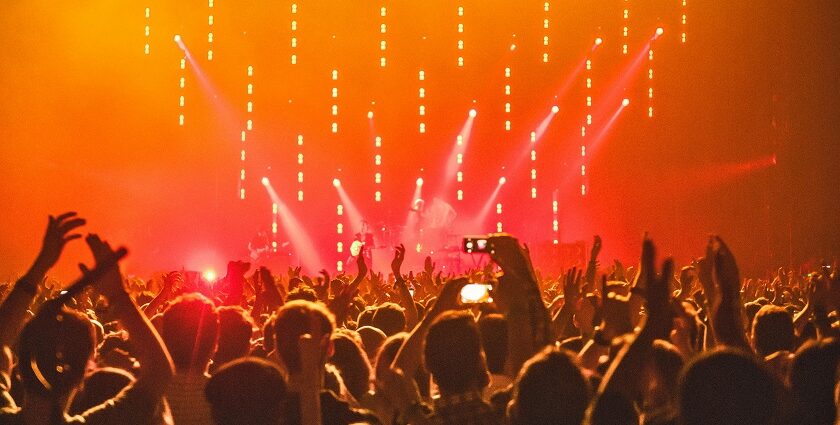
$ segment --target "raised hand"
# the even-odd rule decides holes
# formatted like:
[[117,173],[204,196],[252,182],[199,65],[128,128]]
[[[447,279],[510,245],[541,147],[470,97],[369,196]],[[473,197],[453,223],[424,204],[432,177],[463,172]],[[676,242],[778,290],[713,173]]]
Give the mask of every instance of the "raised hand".
[[430,276],[433,275],[436,265],[436,263],[432,262],[432,258],[428,255],[425,259],[424,264],[424,270],[426,274]]
[[178,271],[173,271],[164,275],[162,280],[163,282],[163,289],[167,295],[173,295],[179,291],[184,284],[184,278],[182,273]]
[[577,302],[581,295],[581,288],[582,270],[578,270],[576,267],[572,267],[565,275],[563,281],[563,287],[564,303]]
[[352,284],[346,284],[340,281],[341,283],[333,297],[328,304],[328,308],[333,312],[337,324],[341,324],[346,319],[349,309],[349,307],[352,301],[358,294],[358,287]]
[[[740,280],[738,268],[734,256],[722,239],[716,236],[711,236],[707,248],[706,261],[710,263],[704,265],[701,261],[701,282],[703,286],[709,301],[711,313],[709,317],[713,335],[716,342],[729,346],[740,347],[746,350],[752,350],[744,334],[743,306],[740,301]],[[712,283],[702,282],[703,275],[709,276],[711,274]]]
[[288,276],[290,279],[295,278],[299,278],[301,273],[301,269],[302,269],[300,266],[295,268],[296,267],[289,266],[287,272]]
[[446,311],[462,308],[460,301],[460,293],[464,286],[470,282],[467,278],[458,278],[447,281],[444,285],[438,296],[437,300],[432,307],[429,312],[430,315],[436,316]]
[[[330,282],[326,281],[321,277],[317,277],[314,282],[310,280],[307,284],[314,289],[317,295],[318,299],[324,302],[328,301],[329,295],[329,286]],[[306,277],[304,275],[304,281],[306,281]]]
[[650,255],[643,256],[643,266],[648,272],[646,276],[646,289],[645,304],[648,316],[644,327],[654,338],[667,339],[671,330],[673,317],[670,306],[670,293],[669,284],[673,275],[674,267],[673,261],[669,258],[663,262],[661,275],[657,277],[654,267],[655,249],[651,240],[646,238],[643,243],[643,253],[646,252]]
[[81,238],[81,234],[70,232],[86,224],[86,220],[78,217],[76,212],[67,212],[55,217],[51,215],[48,220],[48,225],[44,237],[41,249],[37,257],[33,268],[37,269],[40,273],[44,273],[55,265],[59,258],[62,252],[64,247],[69,241]]
[[[97,288],[109,301],[124,300],[129,296],[122,281],[118,265],[114,264],[98,283]],[[97,234],[89,234],[85,239],[92,253],[97,266],[107,263],[114,256],[116,252],[107,241],[103,241]],[[84,274],[88,272],[87,267],[80,263],[79,267]]]
[[595,260],[599,254],[601,250],[602,246],[602,241],[600,236],[599,235],[595,235],[594,237],[593,244],[590,255],[590,261]]
[[706,299],[711,302],[717,298],[717,289],[714,282],[713,271],[713,248],[711,242],[707,245],[706,256],[697,260],[698,277]]
[[323,269],[319,271],[319,274],[323,277],[323,281],[328,283],[333,281],[332,280],[328,272],[326,269]]
[[356,259],[356,263],[358,272],[356,277],[353,282],[353,286],[357,288],[362,281],[368,273],[368,267],[366,263],[363,255],[358,255]]
[[623,281],[626,282],[626,271],[623,265],[619,260],[615,259],[614,262],[614,271],[615,279],[619,281]]
[[720,291],[720,295],[723,301],[735,301],[739,300],[740,286],[740,277],[738,268],[733,255],[721,238],[714,236],[711,244],[714,249],[713,266],[715,284]]

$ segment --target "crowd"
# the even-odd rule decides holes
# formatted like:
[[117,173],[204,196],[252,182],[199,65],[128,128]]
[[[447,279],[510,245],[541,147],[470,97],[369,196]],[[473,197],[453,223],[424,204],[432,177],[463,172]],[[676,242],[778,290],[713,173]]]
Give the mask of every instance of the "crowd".
[[[81,265],[82,281],[69,292],[45,279],[67,243],[80,239],[85,220],[70,212],[50,218],[40,253],[25,275],[0,287],[0,424],[408,424],[837,424],[838,395],[840,274],[826,264],[806,275],[780,269],[769,278],[742,279],[733,254],[719,237],[711,237],[702,257],[678,270],[670,259],[657,268],[654,243],[645,236],[638,265],[598,265],[601,239],[596,236],[586,270],[571,269],[558,276],[544,276],[532,266],[527,249],[511,236],[500,234],[489,238],[491,266],[459,276],[444,276],[428,258],[423,270],[402,271],[405,249],[397,246],[389,275],[369,269],[360,255],[353,274],[307,276],[295,267],[281,274],[240,261],[229,262],[226,275],[211,285],[177,271],[150,279],[125,278],[117,263],[120,252],[94,233],[84,237],[97,263],[89,269]],[[471,281],[491,284],[491,302],[469,303],[461,299],[461,289]]]

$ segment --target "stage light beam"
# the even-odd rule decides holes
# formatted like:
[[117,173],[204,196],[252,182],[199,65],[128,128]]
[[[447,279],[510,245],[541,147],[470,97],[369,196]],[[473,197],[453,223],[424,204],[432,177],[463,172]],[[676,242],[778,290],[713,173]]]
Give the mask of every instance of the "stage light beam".
[[622,107],[625,107],[629,105],[630,104],[630,100],[628,98],[624,98],[621,103]]
[[469,117],[471,118],[475,118],[477,116],[477,112],[476,109],[470,109],[469,112]]
[[261,182],[263,186],[268,186],[269,184],[270,183],[268,178],[266,177],[262,177]]
[[424,183],[424,181],[422,177],[418,177],[418,179],[416,181],[416,185],[418,186],[422,186]]
[[322,268],[324,263],[320,257],[319,251],[316,249],[311,237],[307,233],[304,226],[300,222],[287,205],[279,196],[270,183],[265,187],[273,204],[277,204],[277,214],[279,218],[279,222],[283,228],[298,255],[299,263],[307,273],[311,273]]
[[341,186],[341,183],[339,179],[338,178],[334,178],[332,182],[333,186],[337,188]]
[[494,189],[491,195],[487,199],[472,222],[472,226],[479,232],[485,230],[484,225],[497,203],[496,201],[502,188],[506,182],[506,179],[503,175],[499,180],[498,184]]
[[603,43],[603,39],[601,37],[597,37],[594,41],[594,43],[595,47],[599,46]]
[[551,109],[552,114],[556,114],[559,113],[559,107],[557,105],[553,105]]

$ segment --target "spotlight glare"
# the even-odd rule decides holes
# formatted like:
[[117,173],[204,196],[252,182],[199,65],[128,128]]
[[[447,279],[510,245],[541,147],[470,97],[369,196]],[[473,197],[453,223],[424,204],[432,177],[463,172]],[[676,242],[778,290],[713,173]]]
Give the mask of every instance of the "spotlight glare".
[[174,37],[174,42],[179,43],[181,42],[181,36],[178,34],[177,33]]
[[208,282],[215,282],[217,278],[217,275],[215,271],[211,269],[209,269],[204,271],[203,275],[204,279]]
[[515,44],[511,44],[510,49],[512,51],[514,51],[516,49],[517,45]]
[[368,119],[373,119],[374,114],[373,111],[369,111],[367,114]]
[[622,100],[622,106],[626,107],[627,106],[629,105],[630,101],[628,98],[626,98]]
[[422,186],[424,183],[424,181],[422,177],[419,177],[416,181],[416,185],[418,186]]
[[499,179],[499,185],[504,185],[506,182],[506,178],[504,176]]
[[556,105],[554,105],[553,107],[552,105],[551,111],[554,115],[555,114],[559,113],[559,107]]
[[656,36],[660,36],[664,33],[664,29],[662,27],[658,27],[655,32]]
[[476,117],[477,113],[478,112],[474,109],[470,109],[469,112],[469,117],[473,118]]
[[342,184],[338,178],[334,178],[333,181],[333,186],[337,188]]
[[603,42],[602,38],[601,37],[597,37],[594,42],[595,46],[600,46]]
[[269,184],[269,179],[266,177],[262,177],[261,182],[263,186],[268,186]]

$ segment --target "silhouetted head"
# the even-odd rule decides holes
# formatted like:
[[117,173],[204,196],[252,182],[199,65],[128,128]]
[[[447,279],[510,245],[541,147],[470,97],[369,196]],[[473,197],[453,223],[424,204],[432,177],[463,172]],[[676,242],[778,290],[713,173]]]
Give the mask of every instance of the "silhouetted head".
[[710,423],[739,425],[750,424],[772,424],[783,423],[786,411],[783,401],[781,383],[753,355],[732,349],[722,349],[701,354],[688,364],[681,377],[679,387],[679,406],[681,423],[685,425],[706,424]]
[[218,338],[219,328],[219,321],[218,314],[213,303],[202,294],[193,293],[180,296],[163,311],[161,335],[171,355],[174,364],[178,373],[204,373],[209,361],[215,350]]
[[789,351],[793,350],[795,337],[793,323],[791,314],[784,308],[773,305],[765,305],[758,310],[752,323],[752,342],[758,354],[764,357],[778,351]]
[[254,323],[249,313],[239,306],[223,306],[217,309],[219,317],[219,327],[218,346],[214,358],[216,365],[220,366],[225,363],[234,359],[247,356],[249,354],[251,346],[250,342],[253,331]]
[[43,396],[57,399],[67,394],[82,381],[88,362],[94,354],[94,328],[86,316],[66,308],[56,308],[47,305],[25,325],[19,337],[17,351],[19,368],[22,375],[22,382],[25,389]]
[[583,419],[590,397],[589,385],[573,355],[563,349],[547,347],[524,364],[514,384],[513,395],[508,411],[511,423],[519,425],[532,424],[580,424]]
[[473,318],[469,313],[463,312],[450,311],[443,314],[434,321],[430,328],[426,337],[424,355],[425,364],[427,369],[432,375],[442,394],[455,394],[465,392],[469,390],[481,390],[489,384],[489,377],[482,348],[477,326]]
[[[323,304],[300,300],[287,303],[277,311],[274,321],[275,341],[276,349],[288,372],[295,374],[300,372],[301,362],[298,346],[301,336],[312,332],[311,325],[315,322],[320,328],[320,332],[324,335],[331,335],[335,327],[335,320],[333,315]],[[330,353],[326,352],[322,354],[324,361]]]
[[388,336],[390,336],[405,330],[406,323],[406,319],[404,311],[402,307],[395,303],[387,302],[379,306],[374,312],[371,325],[383,331]]
[[357,331],[362,341],[364,349],[369,359],[375,359],[377,352],[387,337],[381,330],[371,326],[364,326],[357,329]]
[[371,373],[371,367],[367,356],[363,350],[354,339],[345,334],[335,333],[332,338],[334,349],[330,362],[337,367],[346,387],[355,398],[359,399],[368,392]]
[[804,424],[831,424],[835,423],[837,413],[834,402],[834,392],[837,381],[837,371],[840,364],[840,340],[833,338],[828,338],[820,341],[812,340],[804,344],[796,353],[790,373],[791,392],[794,405],[792,417]]
[[303,300],[311,302],[317,302],[318,298],[317,294],[313,289],[309,287],[304,285],[300,285],[289,291],[287,296],[286,301]]
[[374,371],[376,376],[381,376],[383,371],[390,367],[400,348],[407,338],[409,333],[401,332],[387,338],[383,343],[377,353],[374,364]]
[[286,384],[280,369],[272,363],[258,358],[248,357],[235,360],[224,365],[210,378],[205,387],[205,397],[210,405],[213,418],[217,425],[237,425],[241,424],[264,425],[279,425],[283,418],[281,407],[286,394]]

